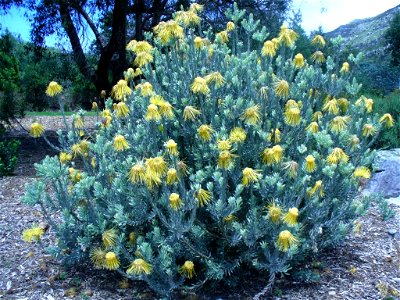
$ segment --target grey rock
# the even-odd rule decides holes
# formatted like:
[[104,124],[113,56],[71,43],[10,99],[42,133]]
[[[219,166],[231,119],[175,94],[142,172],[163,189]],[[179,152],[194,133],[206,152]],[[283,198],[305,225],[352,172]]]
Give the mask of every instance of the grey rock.
[[[369,182],[368,182],[364,191],[364,194],[379,194],[386,198],[396,198],[400,196],[400,149],[393,149],[391,150],[386,150],[378,151],[377,155],[374,161],[374,166],[375,172],[372,176]],[[400,199],[399,202],[400,205]]]

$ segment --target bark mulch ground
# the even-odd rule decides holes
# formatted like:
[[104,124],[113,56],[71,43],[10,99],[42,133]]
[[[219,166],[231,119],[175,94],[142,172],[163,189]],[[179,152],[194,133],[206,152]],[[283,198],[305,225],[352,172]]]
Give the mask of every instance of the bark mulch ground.
[[[21,238],[21,231],[35,223],[44,222],[40,207],[27,206],[21,202],[25,184],[34,180],[33,162],[38,162],[46,156],[56,154],[45,142],[34,140],[21,131],[15,134],[21,141],[20,159],[14,176],[0,178],[0,299],[150,299],[155,299],[156,295],[141,282],[125,282],[119,275],[104,271],[93,270],[90,266],[82,266],[78,269],[65,269],[46,252],[45,248],[53,242],[54,238],[50,229],[42,241],[42,245],[24,243]],[[347,237],[345,243],[332,251],[324,254],[309,264],[309,268],[319,275],[320,279],[312,283],[296,282],[296,279],[284,277],[278,279],[274,289],[273,299],[400,299],[400,275],[400,206],[389,207],[396,212],[394,217],[384,221],[377,206],[373,204],[367,214],[358,220],[360,231]],[[270,299],[262,291],[267,282],[262,278],[245,274],[239,288],[232,289],[226,288],[214,289],[212,293],[205,294],[200,291],[190,294],[177,294],[174,298],[185,299]],[[40,122],[59,124],[54,119],[46,120]],[[55,139],[55,135],[50,133],[49,137]]]

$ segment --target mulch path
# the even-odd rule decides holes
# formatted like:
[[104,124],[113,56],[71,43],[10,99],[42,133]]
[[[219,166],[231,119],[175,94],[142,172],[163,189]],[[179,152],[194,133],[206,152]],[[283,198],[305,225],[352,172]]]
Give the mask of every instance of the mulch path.
[[[35,223],[44,222],[40,207],[24,205],[21,201],[25,184],[34,180],[34,170],[33,163],[39,162],[47,155],[57,154],[43,141],[34,140],[21,130],[14,135],[22,141],[19,163],[14,176],[0,178],[0,299],[150,299],[157,298],[143,283],[133,282],[125,282],[119,275],[104,271],[93,270],[90,266],[82,266],[78,269],[64,269],[44,249],[53,243],[54,237],[50,229],[43,238],[42,245],[25,243],[21,238],[21,231]],[[309,268],[320,275],[320,280],[313,283],[296,282],[293,278],[283,277],[278,279],[275,286],[273,299],[301,300],[306,299],[381,299],[400,299],[400,294],[396,296],[396,291],[400,293],[400,206],[390,206],[396,213],[394,218],[384,221],[378,209],[373,205],[365,216],[358,220],[362,230],[347,237],[345,243],[328,253],[324,253],[316,261],[310,262]],[[261,293],[266,283],[262,278],[254,278],[245,274],[240,288],[234,290],[215,290],[210,294],[204,294],[200,291],[195,294],[176,294],[175,299],[270,299]],[[52,117],[42,118],[41,122],[54,127],[60,122]],[[28,125],[31,120],[22,120]],[[54,134],[49,134],[50,138],[56,138]]]

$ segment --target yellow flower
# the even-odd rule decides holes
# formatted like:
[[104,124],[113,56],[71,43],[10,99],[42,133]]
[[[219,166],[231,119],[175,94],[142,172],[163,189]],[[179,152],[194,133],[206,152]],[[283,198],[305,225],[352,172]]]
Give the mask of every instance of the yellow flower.
[[276,145],[271,148],[267,148],[263,150],[261,157],[262,157],[262,161],[268,165],[275,164],[273,163],[278,163],[282,160],[283,156],[283,149],[280,145]]
[[167,141],[164,145],[168,151],[169,154],[176,156],[179,154],[177,148],[177,143],[173,140],[171,139]]
[[344,62],[340,70],[340,73],[348,73],[350,70],[350,66],[348,62]]
[[260,114],[259,112],[260,108],[259,105],[255,105],[246,109],[241,118],[245,121],[245,123],[254,125],[258,123],[260,118]]
[[289,87],[290,89],[289,83],[285,80],[280,80],[276,82],[275,81],[274,86],[275,94],[278,96],[282,98],[288,98],[289,96]]
[[129,180],[133,183],[143,183],[145,179],[145,168],[143,164],[144,163],[139,162],[132,166],[129,172],[128,176]]
[[197,25],[199,24],[201,20],[199,16],[193,11],[189,10],[190,11],[178,11],[175,16],[175,21],[182,23],[186,26]]
[[78,117],[77,115],[74,119],[74,126],[77,130],[78,129],[84,128],[84,121],[82,117],[78,115]]
[[183,175],[187,175],[189,173],[187,164],[183,161],[181,160],[177,162],[178,171]]
[[137,85],[135,88],[135,90],[136,90],[140,89],[141,93],[141,95],[145,97],[147,96],[151,96],[153,93],[153,89],[152,85],[148,82],[145,82],[145,83]]
[[330,125],[331,131],[335,133],[339,133],[342,132],[347,129],[348,122],[350,122],[351,118],[350,116],[337,116],[331,120]]
[[140,68],[136,68],[133,75],[134,78],[139,76],[143,74]]
[[71,181],[76,183],[80,181],[82,176],[81,177],[81,172],[77,170],[73,169],[75,168],[70,167],[68,170],[69,172],[69,176]]
[[293,60],[293,62],[294,66],[298,69],[302,68],[305,64],[304,56],[300,53],[296,54]]
[[107,92],[105,90],[101,90],[100,94],[100,98],[105,99],[107,95]]
[[194,274],[195,276],[194,263],[191,261],[185,261],[185,262],[179,269],[179,273],[183,275],[185,277],[189,279],[193,278]]
[[381,124],[385,124],[385,127],[390,128],[388,127],[393,127],[394,125],[394,121],[392,116],[388,113],[384,114],[379,120],[379,121]]
[[168,44],[171,39],[183,39],[184,35],[184,33],[183,29],[177,22],[173,20],[170,20],[166,22],[161,22],[156,26],[154,28],[154,32],[156,33],[157,39],[158,37],[163,45],[164,45]]
[[120,264],[119,260],[115,253],[113,252],[108,252],[105,254],[104,267],[105,268],[109,270],[115,270],[119,268]]
[[297,176],[298,167],[298,163],[294,161],[289,161],[284,164],[283,167],[286,171],[289,176],[289,177],[294,178]]
[[208,75],[205,76],[206,83],[214,82],[216,87],[218,88],[222,86],[225,82],[225,80],[223,76],[218,72],[213,72]]
[[128,68],[128,70],[124,72],[124,77],[125,81],[129,81],[129,80],[133,79],[134,75],[134,71],[133,68]]
[[312,40],[311,43],[314,45],[318,45],[322,47],[324,47],[326,43],[324,39],[321,35],[315,35]]
[[362,131],[362,135],[366,137],[375,135],[377,131],[375,127],[371,124],[365,124],[363,127]]
[[327,162],[330,164],[336,164],[339,162],[344,162],[344,163],[348,162],[349,158],[349,156],[340,148],[334,148],[327,158]]
[[317,180],[319,181],[316,181],[314,186],[313,187],[308,189],[307,191],[307,195],[310,197],[311,197],[317,193],[319,192],[319,196],[321,197],[325,196],[324,195],[323,183],[322,180]]
[[155,121],[159,120],[161,117],[160,112],[159,114],[158,107],[154,104],[150,104],[149,106],[148,104],[147,113],[146,111],[145,119],[148,121],[154,120]]
[[339,113],[339,109],[337,100],[334,98],[330,100],[329,100],[324,104],[323,109],[324,112],[327,111],[332,114],[337,115]]
[[233,31],[235,28],[235,24],[233,22],[229,21],[228,23],[227,21],[226,27],[226,31],[229,32]]
[[295,126],[299,125],[301,120],[299,104],[294,101],[295,100],[290,100],[286,103],[284,115],[284,119],[285,123],[291,126]]
[[64,164],[72,160],[72,155],[69,154],[64,152],[60,152],[59,157],[60,162]]
[[119,80],[117,84],[113,86],[111,93],[114,98],[119,101],[124,101],[126,100],[126,96],[129,96],[132,92],[133,91],[129,88],[128,83],[124,80]]
[[279,250],[283,252],[287,252],[291,247],[297,245],[298,241],[296,237],[294,237],[290,231],[286,230],[282,231],[281,231],[278,237],[277,243],[278,247]]
[[354,135],[350,137],[348,141],[350,146],[351,146],[352,150],[354,150],[359,143],[360,142],[359,138],[355,135]]
[[31,228],[27,229],[25,229],[22,233],[22,239],[26,242],[34,242],[39,241],[41,237],[44,233],[44,229],[38,226],[34,225]]
[[245,186],[249,185],[250,183],[254,183],[259,181],[259,179],[262,175],[257,171],[251,168],[246,167],[242,172],[243,177],[242,178],[242,184]]
[[196,77],[194,80],[194,81],[191,86],[191,88],[192,92],[196,94],[200,93],[204,95],[208,94],[210,91],[210,90],[207,84],[207,80],[201,77]]
[[136,54],[140,52],[150,52],[154,49],[153,48],[147,41],[141,41],[131,40],[126,47],[126,49],[135,53]]
[[280,207],[273,202],[273,203],[268,206],[268,216],[271,220],[275,224],[279,222],[281,216],[281,212],[282,212]]
[[237,143],[244,142],[246,138],[246,132],[243,128],[237,127],[236,127],[232,129],[229,136],[229,141],[234,142],[239,142]]
[[51,97],[53,97],[61,93],[63,89],[61,85],[54,81],[50,82],[46,90],[46,94]]
[[202,207],[210,202],[212,198],[212,193],[204,189],[200,188],[197,192],[196,194],[196,198],[198,201],[199,206]]
[[204,5],[203,5],[196,3],[192,3],[189,8],[189,10],[195,12],[195,13],[199,13],[203,11]]
[[290,208],[287,213],[284,217],[283,219],[286,224],[291,227],[297,224],[297,220],[299,213],[298,209],[295,207],[291,208]]
[[276,145],[272,147],[274,161],[275,163],[279,163],[282,160],[283,156],[283,149],[280,145]]
[[277,128],[274,130],[273,128],[269,134],[268,132],[267,139],[269,142],[278,143],[281,141],[281,131]]
[[174,115],[173,112],[173,108],[171,104],[169,102],[165,101],[159,104],[159,109],[161,116],[162,116],[169,119],[173,119]]
[[114,138],[114,149],[118,152],[125,151],[123,150],[129,149],[129,144],[125,138],[124,136],[117,134]]
[[166,101],[164,99],[162,96],[156,94],[152,94],[150,98],[150,103],[158,106]]
[[169,198],[171,208],[172,207],[176,212],[182,205],[183,207],[183,203],[178,193],[172,193]]
[[224,169],[228,169],[232,161],[232,159],[234,156],[230,151],[226,150],[225,150],[221,152],[220,151],[218,162],[218,167]]
[[222,31],[216,34],[216,40],[222,43],[225,43],[229,41],[229,38],[228,33],[225,29],[224,31]]
[[199,127],[197,132],[198,132],[199,137],[204,141],[209,141],[211,138],[213,131],[212,127],[208,125],[204,125],[204,124]]
[[298,34],[294,31],[293,30],[288,28],[285,26],[281,26],[280,32],[278,38],[279,42],[284,44],[289,47],[290,47],[294,44],[298,37]]
[[203,39],[200,37],[196,36],[194,39],[194,45],[196,49],[199,49],[203,47],[204,45]]
[[199,110],[192,106],[187,106],[184,108],[183,115],[185,121],[191,120],[189,121],[193,121],[201,114],[200,110]]
[[356,178],[361,178],[370,179],[371,175],[371,171],[366,167],[365,166],[361,166],[361,167],[356,168],[354,172],[353,171],[353,176]]
[[306,160],[305,167],[306,171],[309,173],[311,173],[315,171],[317,167],[314,156],[310,155],[308,155],[305,160]]
[[104,267],[105,261],[105,257],[106,253],[104,249],[97,247],[99,248],[95,248],[90,251],[90,258],[95,267],[99,269]]
[[30,130],[29,132],[32,137],[37,138],[43,135],[45,130],[44,129],[43,125],[42,125],[39,123],[36,122],[31,124]]
[[229,140],[218,140],[217,142],[218,150],[221,151],[226,151],[231,149],[231,144]]
[[127,117],[129,113],[129,109],[125,102],[121,102],[117,104],[116,109],[116,116],[119,118]]
[[134,244],[136,240],[136,233],[132,231],[133,232],[130,232],[128,236],[128,240],[130,244]]
[[365,99],[365,107],[368,113],[371,113],[373,110],[373,103],[374,103],[373,99]]
[[146,169],[146,171],[144,179],[145,183],[149,189],[153,189],[155,185],[156,186],[157,186],[161,184],[161,176],[159,173],[155,172],[150,169]]
[[314,133],[318,133],[319,129],[319,126],[317,122],[311,122],[306,128],[307,131]]
[[110,247],[114,247],[116,245],[117,233],[115,229],[110,229],[105,231],[104,231],[102,235],[102,239],[103,243],[106,248]]
[[93,110],[97,111],[98,110],[98,106],[97,102],[92,102],[92,110]]
[[167,165],[163,157],[161,156],[157,156],[159,157],[150,158],[146,159],[145,165],[146,167],[146,171],[160,175],[162,175],[166,173],[167,171]]
[[262,56],[267,56],[271,57],[275,56],[276,52],[277,46],[274,42],[268,40],[268,41],[265,42],[262,49]]
[[167,172],[166,181],[167,185],[171,185],[179,181],[179,180],[176,169],[172,168],[169,168]]
[[145,260],[138,258],[133,261],[130,266],[127,270],[126,273],[129,275],[133,275],[131,274],[138,275],[145,274],[149,275],[151,273],[152,269],[152,268],[151,264],[147,263]]
[[314,113],[312,119],[312,121],[316,122],[320,122],[322,120],[323,116],[322,112],[320,111],[318,111]]
[[337,100],[339,106],[342,112],[345,113],[347,112],[349,105],[349,101],[345,98],[341,98]]
[[317,51],[312,54],[311,58],[313,61],[314,62],[318,64],[322,64],[326,60],[324,55],[323,52],[319,51]]
[[137,53],[135,58],[134,61],[134,65],[139,66],[137,67],[142,67],[153,61],[153,56],[151,53],[147,52],[141,52]]

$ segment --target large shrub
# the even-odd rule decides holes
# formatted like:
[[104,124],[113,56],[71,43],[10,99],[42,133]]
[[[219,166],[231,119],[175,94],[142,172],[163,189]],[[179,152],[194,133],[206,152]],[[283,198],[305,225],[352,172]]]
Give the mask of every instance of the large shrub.
[[0,134],[0,177],[12,174],[17,164],[18,160],[18,154],[20,145],[19,141],[14,139],[2,140],[1,136],[1,132]]
[[[312,39],[316,52],[307,60],[295,51],[296,32],[282,26],[279,36],[263,43],[267,37],[266,30],[250,17],[242,21],[244,12],[236,10],[228,15],[231,19],[225,30],[214,35],[211,31],[202,32],[198,17],[200,6],[192,5],[189,11],[176,13],[175,21],[163,22],[156,27],[154,38],[147,36],[150,43],[133,41],[126,47],[135,54],[134,64],[141,69],[126,71],[126,81],[122,80],[113,88],[113,96],[118,103],[107,102],[96,134],[92,136],[82,128],[82,116],[76,116],[67,137],[59,136],[63,149],[59,157],[48,157],[40,164],[36,165],[38,180],[27,188],[25,200],[30,203],[40,203],[58,239],[51,252],[66,265],[90,261],[94,267],[115,270],[131,279],[145,280],[153,290],[166,294],[183,285],[201,285],[209,281],[233,281],[245,269],[260,270],[273,281],[275,274],[285,272],[311,255],[340,243],[351,228],[353,220],[363,207],[363,203],[355,198],[359,177],[369,178],[370,172],[366,166],[372,160],[369,147],[384,124],[391,125],[391,117],[386,115],[380,119],[372,113],[373,101],[363,97],[355,99],[360,87],[350,74],[356,60],[352,57],[336,66],[334,57],[324,57],[322,36]],[[43,231],[32,229],[24,234],[26,240],[38,238]],[[43,133],[39,123],[31,128],[32,135],[39,136]],[[47,93],[54,96],[61,91],[53,82]],[[238,40],[239,32],[246,33],[246,41]],[[54,191],[54,197],[46,191],[49,185]]]

